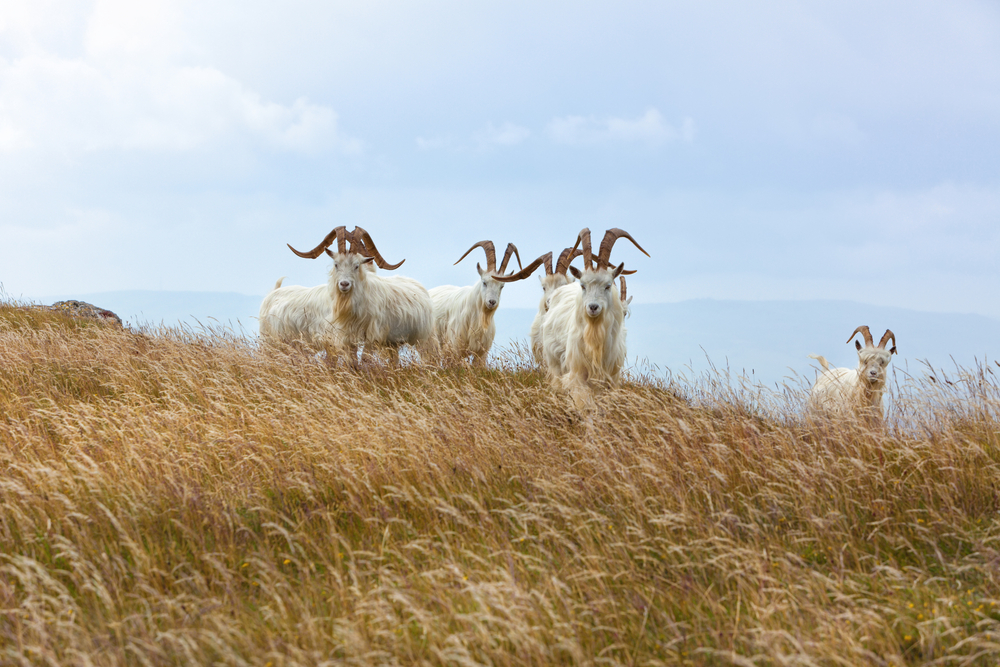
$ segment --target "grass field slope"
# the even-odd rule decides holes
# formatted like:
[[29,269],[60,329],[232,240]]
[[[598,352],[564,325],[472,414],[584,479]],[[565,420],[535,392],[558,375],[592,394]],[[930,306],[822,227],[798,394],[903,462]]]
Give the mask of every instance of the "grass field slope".
[[671,384],[635,373],[587,414],[575,414],[520,355],[489,369],[423,367],[332,369],[290,351],[270,350],[230,333],[120,329],[0,303],[0,665],[258,665],[264,667],[336,664],[515,665],[996,665],[1000,659],[1000,393],[993,367],[893,390],[886,430],[867,430],[856,423],[805,423],[799,394],[730,389],[727,383]]

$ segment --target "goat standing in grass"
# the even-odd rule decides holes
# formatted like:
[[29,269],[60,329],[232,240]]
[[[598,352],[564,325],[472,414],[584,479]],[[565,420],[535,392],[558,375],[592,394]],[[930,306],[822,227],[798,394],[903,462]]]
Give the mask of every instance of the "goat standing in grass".
[[[373,264],[387,270],[397,269],[403,262],[391,265],[382,258],[369,234],[358,226],[350,234],[341,226],[331,231],[321,243],[309,252],[301,252],[288,246],[299,257],[314,259],[325,252],[333,259],[328,284],[309,288],[297,286],[280,287],[280,280],[273,291],[265,297],[260,310],[260,330],[265,339],[304,343],[314,349],[325,350],[330,364],[346,347],[350,363],[356,367],[358,346],[365,345],[364,353],[385,349],[393,365],[398,364],[398,348],[404,344],[419,346],[433,335],[432,306],[427,290],[416,280],[399,276],[384,277],[377,274]],[[337,252],[331,252],[328,247],[337,242]]]
[[448,285],[432,288],[429,292],[433,306],[434,327],[438,345],[444,354],[457,359],[467,359],[471,354],[474,365],[485,366],[488,353],[492,346],[496,331],[494,318],[505,282],[501,280],[513,253],[520,269],[521,263],[517,249],[512,243],[508,243],[501,265],[497,269],[495,247],[491,240],[475,243],[455,264],[460,262],[477,247],[482,247],[486,254],[487,266],[485,270],[477,263],[478,280],[475,285],[461,287]]
[[[810,394],[807,411],[814,415],[854,415],[866,421],[881,422],[883,415],[882,400],[887,378],[887,370],[892,354],[897,353],[893,331],[887,329],[876,347],[868,326],[863,325],[857,328],[847,342],[851,342],[860,332],[865,340],[865,347],[855,340],[859,361],[858,369],[832,368],[823,356],[809,355],[820,363],[824,370],[817,379]],[[885,346],[891,338],[893,347],[886,351]]]
[[574,249],[581,245],[584,259],[584,271],[569,267],[579,285],[570,284],[559,288],[553,294],[542,327],[544,367],[547,375],[569,393],[579,408],[590,402],[592,392],[596,387],[604,385],[615,387],[626,356],[625,333],[622,326],[625,313],[625,303],[614,288],[614,280],[624,272],[624,263],[614,268],[610,263],[610,253],[616,240],[622,237],[629,239],[644,255],[649,256],[627,232],[616,228],[606,231],[595,265],[592,254],[589,229],[585,228],[579,233]]

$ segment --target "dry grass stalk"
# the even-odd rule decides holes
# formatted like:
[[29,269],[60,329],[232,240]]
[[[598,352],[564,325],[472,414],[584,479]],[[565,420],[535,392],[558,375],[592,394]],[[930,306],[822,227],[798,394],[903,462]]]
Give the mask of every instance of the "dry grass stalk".
[[891,429],[876,431],[845,422],[803,423],[785,400],[634,377],[600,398],[596,413],[580,418],[518,357],[499,369],[332,370],[303,356],[259,349],[245,339],[216,332],[124,331],[0,304],[0,664],[120,665],[522,664],[814,664],[818,665],[997,664],[1000,644],[997,385],[987,366],[962,379],[897,389]]

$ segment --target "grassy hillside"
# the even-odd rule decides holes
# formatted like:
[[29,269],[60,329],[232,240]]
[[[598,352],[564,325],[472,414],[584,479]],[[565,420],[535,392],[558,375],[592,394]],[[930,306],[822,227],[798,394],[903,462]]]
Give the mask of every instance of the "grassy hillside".
[[7,306],[0,314],[0,664],[107,665],[528,664],[995,665],[1000,657],[1000,463],[997,382],[987,367],[927,399],[937,385],[900,390],[892,429],[882,434],[848,424],[804,424],[793,410],[796,397],[728,392],[720,385],[670,386],[642,377],[603,397],[595,414],[574,415],[531,367],[512,359],[505,369],[330,370],[304,357],[260,350],[244,339],[169,331],[135,333]]

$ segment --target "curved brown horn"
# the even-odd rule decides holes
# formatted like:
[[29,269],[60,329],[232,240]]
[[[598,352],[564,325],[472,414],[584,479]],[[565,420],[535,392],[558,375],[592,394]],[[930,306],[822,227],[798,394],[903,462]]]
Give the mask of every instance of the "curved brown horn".
[[562,275],[566,275],[570,265],[575,258],[580,256],[584,253],[574,248],[565,248],[560,255],[557,262],[555,272]]
[[620,285],[620,298],[623,303],[626,301],[627,295],[627,290],[626,281],[624,275],[619,275]]
[[572,249],[572,253],[576,253],[578,247],[582,247],[582,254],[584,258],[584,270],[593,270],[593,261],[590,237],[590,229],[585,227],[579,233],[576,241]]
[[893,344],[892,349],[894,352],[896,345],[896,343],[894,334],[891,330],[887,329],[883,335],[877,347],[884,349],[887,342],[891,339]]
[[597,263],[597,269],[607,268],[611,266],[610,261],[610,253],[616,241],[620,238],[626,238],[632,242],[642,253],[649,257],[649,254],[624,230],[617,228],[613,228],[606,231],[600,247]]
[[367,231],[360,227],[356,226],[353,232],[354,237],[363,241],[363,246],[367,252],[366,256],[374,257],[377,265],[384,270],[393,270],[402,265],[405,259],[396,264],[389,265],[380,254]]
[[[347,235],[347,240],[350,244],[349,249],[350,253],[355,254],[359,254],[366,257],[371,256],[366,247],[362,239],[360,234],[357,233],[357,226],[355,230]],[[340,253],[344,253],[343,249]]]
[[488,240],[484,240],[476,243],[465,252],[455,263],[456,265],[477,247],[482,247],[486,253],[487,263],[487,271],[496,271],[496,259],[495,248],[493,242]]
[[346,235],[346,226],[338,226],[329,233],[320,244],[310,251],[306,252],[301,252],[297,250],[289,244],[285,244],[297,255],[304,258],[314,259],[321,255],[336,239],[338,242],[338,249],[342,254],[344,251],[344,239]]
[[857,328],[848,340],[847,343],[850,343],[859,332],[863,335],[867,347],[874,347],[873,339],[868,326],[866,325],[862,325]]
[[519,269],[523,268],[516,246],[512,243],[508,243],[501,263],[497,272],[502,275],[505,271],[512,254],[516,257]]
[[499,275],[494,277],[495,280],[506,283],[522,280],[528,277],[541,265],[545,263],[547,270],[547,274],[551,276],[551,265],[552,253],[548,252],[535,260],[517,273],[505,276]]
[[638,270],[626,270],[622,269],[621,275],[632,275],[638,272],[636,271]]

